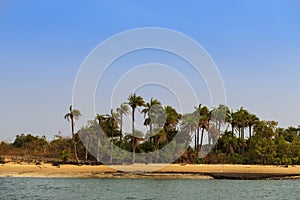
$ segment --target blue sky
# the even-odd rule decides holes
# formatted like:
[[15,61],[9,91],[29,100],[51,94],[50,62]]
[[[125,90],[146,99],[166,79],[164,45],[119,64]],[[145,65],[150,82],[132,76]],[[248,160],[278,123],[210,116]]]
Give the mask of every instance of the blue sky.
[[275,119],[281,126],[300,125],[300,18],[300,4],[298,0],[240,1],[236,0],[222,1],[189,1],[185,3],[181,3],[174,1],[127,1],[37,1],[5,1],[0,1],[0,112],[0,139],[13,140],[16,134],[27,133],[33,133],[39,135],[47,135],[50,140],[58,131],[62,131],[63,135],[69,135],[69,124],[63,120],[63,116],[72,100],[72,90],[77,71],[84,59],[92,49],[102,41],[111,36],[125,30],[143,27],[160,27],[172,29],[183,33],[194,39],[203,46],[214,60],[220,71],[225,84],[227,95],[227,103],[233,110],[242,106],[258,115],[262,119]]

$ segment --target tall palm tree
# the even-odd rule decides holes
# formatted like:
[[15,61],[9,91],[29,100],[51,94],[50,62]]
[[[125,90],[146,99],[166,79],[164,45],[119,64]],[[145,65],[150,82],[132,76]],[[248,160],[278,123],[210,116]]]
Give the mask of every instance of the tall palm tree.
[[227,116],[226,122],[227,121],[231,126],[231,137],[234,137],[234,129],[236,125],[235,112],[234,113],[232,109]]
[[[125,132],[125,135],[124,140],[126,141],[130,140],[132,147],[130,148],[134,149],[134,153],[135,151],[135,150],[139,143],[144,140],[143,136],[144,134],[143,132],[139,130],[135,130],[135,133],[134,134],[128,133],[126,134]],[[135,160],[135,157],[134,158]]]
[[158,161],[159,156],[158,152],[159,144],[162,143],[166,143],[167,139],[168,141],[167,134],[164,129],[162,129],[154,136],[154,140],[155,146],[154,144],[156,154],[155,163],[159,162]]
[[252,135],[252,126],[259,122],[259,118],[255,115],[254,114],[250,114],[248,118],[248,122],[249,132],[249,136],[251,139]]
[[[218,122],[218,126],[215,126],[219,129],[219,133],[221,130],[221,125],[224,124],[226,117],[230,112],[228,107],[224,105],[220,104],[216,110],[216,119]],[[214,115],[214,110],[213,113]]]
[[[206,106],[202,106],[200,103],[197,107],[193,107],[195,108],[195,112],[194,113],[196,116],[198,121],[197,126],[197,133],[195,138],[196,140],[196,151],[198,155],[202,146],[204,130],[208,129],[209,125],[209,123],[211,119],[212,112],[210,112],[208,108]],[[200,129],[202,129],[201,136],[201,140],[200,137]]]
[[249,113],[249,112],[242,107],[241,108],[236,111],[238,112],[235,112],[236,123],[238,128],[239,133],[239,137],[243,139],[245,138],[244,129],[248,126],[247,121],[248,123],[248,119],[247,119],[250,114]]
[[111,138],[110,149],[110,164],[112,164],[113,160],[113,139],[117,131],[116,128],[117,128],[117,124],[119,120],[119,116],[118,113],[114,112],[112,108],[111,111],[110,115],[107,115],[107,124],[110,134]]
[[78,120],[79,119],[81,115],[80,111],[72,108],[72,104],[71,106],[70,104],[69,111],[64,117],[66,119],[71,123],[72,140],[73,144],[74,151],[76,162],[78,162],[77,148],[77,144],[75,136],[74,128],[75,124],[75,120]]
[[195,150],[197,145],[196,142],[197,131],[198,123],[198,118],[195,117],[194,113],[187,113],[189,114],[184,114],[182,117],[182,121],[180,127],[182,132],[184,132],[186,136],[186,148],[188,147],[191,139],[192,135],[194,135],[195,139],[194,138],[195,146]]
[[90,141],[92,138],[93,131],[91,126],[83,126],[78,132],[78,133],[83,141],[84,141],[85,149],[85,161],[87,164],[88,160],[88,153],[89,145]]
[[100,152],[101,138],[101,134],[103,130],[101,131],[102,128],[101,123],[103,123],[106,119],[106,115],[97,114],[96,117],[97,122],[98,120],[99,128],[99,132],[97,134],[97,159],[96,157],[97,161],[98,163],[100,160]]
[[194,113],[197,118],[197,129],[196,129],[197,131],[195,135],[195,150],[198,154],[199,152],[199,139],[200,135],[201,121],[201,110],[203,109],[202,104],[198,104],[200,105],[193,107],[195,108],[195,112]]
[[[146,103],[145,107],[142,111],[143,114],[144,112],[144,118],[146,118],[144,124],[145,126],[149,125],[149,131],[150,139],[153,135],[153,119],[155,116],[155,115],[159,114],[159,110],[162,109],[161,104],[162,103],[153,98],[151,98],[150,102]],[[147,119],[146,117],[147,115]]]
[[127,116],[130,113],[129,108],[127,105],[128,104],[122,103],[118,109],[117,107],[117,112],[119,113],[120,117],[120,142],[119,147],[122,148],[123,138],[123,115]]
[[134,121],[135,123],[135,111],[137,107],[140,107],[145,105],[144,99],[140,96],[137,96],[135,92],[134,94],[130,94],[128,98],[128,103],[127,103],[132,109],[132,136],[133,136],[131,144],[132,150],[132,162],[134,165],[135,161],[135,151],[136,145],[134,145],[136,140],[134,136],[135,132]]
[[200,116],[200,125],[202,130],[201,133],[200,145],[199,146],[197,149],[197,152],[199,156],[199,154],[203,144],[203,140],[204,130],[208,130],[209,129],[209,125],[211,118],[211,113],[207,107],[205,106],[201,109]]

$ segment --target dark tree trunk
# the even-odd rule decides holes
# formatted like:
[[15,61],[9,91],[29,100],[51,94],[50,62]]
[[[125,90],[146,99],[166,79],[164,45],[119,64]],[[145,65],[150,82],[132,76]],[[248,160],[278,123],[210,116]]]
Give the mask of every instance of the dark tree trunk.
[[252,136],[251,134],[253,133],[251,133],[252,129],[251,131],[252,127],[253,126],[249,125],[249,138],[253,137]]

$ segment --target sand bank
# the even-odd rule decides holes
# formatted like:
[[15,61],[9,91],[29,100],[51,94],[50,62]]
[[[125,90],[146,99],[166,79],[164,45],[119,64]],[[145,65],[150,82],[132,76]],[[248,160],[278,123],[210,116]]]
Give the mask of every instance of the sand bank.
[[39,165],[20,163],[22,164],[7,163],[0,165],[0,177],[46,177],[79,178],[171,178],[194,179],[300,179],[300,166],[274,166],[252,165],[187,165],[173,164],[169,165],[157,164],[152,164],[116,165],[112,166],[98,165],[94,166],[86,165],[68,165],[52,166],[52,164],[43,164]]

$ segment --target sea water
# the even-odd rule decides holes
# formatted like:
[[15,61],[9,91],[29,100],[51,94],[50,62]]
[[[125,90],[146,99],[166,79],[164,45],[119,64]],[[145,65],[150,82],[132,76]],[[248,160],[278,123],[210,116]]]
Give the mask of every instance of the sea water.
[[22,199],[26,200],[63,199],[74,199],[79,200],[84,199],[131,200],[137,199],[144,200],[155,200],[159,199],[164,200],[168,199],[173,200],[181,200],[185,199],[189,200],[206,199],[220,199],[224,200],[229,199],[240,199],[245,200],[249,199],[253,200],[268,199],[272,200],[277,199],[300,199],[300,180],[272,180],[268,181],[256,180],[194,180],[172,179],[84,179],[62,178],[0,178],[0,200]]

